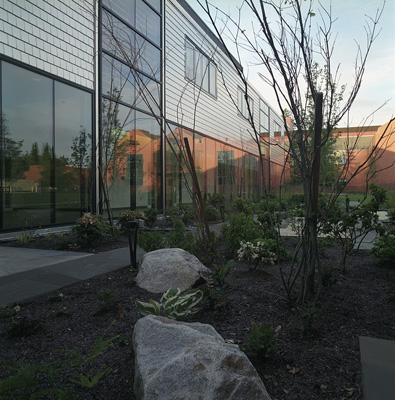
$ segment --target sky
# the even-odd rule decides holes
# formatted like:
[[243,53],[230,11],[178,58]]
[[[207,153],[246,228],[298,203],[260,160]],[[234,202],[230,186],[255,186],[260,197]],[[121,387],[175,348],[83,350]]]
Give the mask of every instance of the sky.
[[[333,19],[337,19],[333,26],[332,32],[337,35],[333,60],[335,65],[340,65],[340,85],[345,84],[346,88],[345,94],[349,93],[353,81],[355,57],[357,53],[357,41],[362,49],[366,48],[366,24],[384,4],[384,9],[377,28],[380,32],[375,41],[369,55],[361,88],[347,119],[343,118],[338,127],[353,126],[382,125],[395,115],[395,0],[321,0],[321,4],[328,9],[331,5]],[[251,84],[257,89],[277,112],[278,108],[273,90],[264,83],[258,74],[262,67],[253,66],[253,56],[248,53],[243,53],[243,67],[248,70],[248,77]],[[210,0],[211,4],[233,17],[237,16],[242,0]],[[188,2],[212,30],[210,21],[196,0],[188,0]],[[241,26],[249,30],[252,20],[250,15],[246,12],[242,15]],[[317,13],[315,25],[321,21]]]

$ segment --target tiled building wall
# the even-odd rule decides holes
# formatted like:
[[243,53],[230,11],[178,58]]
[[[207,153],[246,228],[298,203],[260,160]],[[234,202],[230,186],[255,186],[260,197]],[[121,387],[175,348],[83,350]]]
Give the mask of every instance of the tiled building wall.
[[94,49],[95,45],[94,22],[94,0],[58,0],[54,1],[36,0],[0,0],[0,53],[11,58],[22,62],[90,89],[94,89]]

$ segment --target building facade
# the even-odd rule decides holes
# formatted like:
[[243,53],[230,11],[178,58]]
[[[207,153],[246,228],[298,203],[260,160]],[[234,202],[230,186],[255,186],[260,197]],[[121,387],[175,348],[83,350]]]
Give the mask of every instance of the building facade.
[[[42,0],[0,0],[0,95],[1,123],[0,157],[0,230],[16,230],[25,227],[50,226],[74,222],[84,211],[102,212],[107,199],[115,215],[126,209],[162,208],[191,202],[189,186],[190,174],[184,162],[186,137],[191,148],[200,187],[204,195],[217,193],[248,198],[259,195],[261,178],[258,145],[251,134],[251,122],[257,126],[263,140],[259,140],[265,160],[264,178],[267,185],[278,185],[284,164],[282,121],[260,94],[250,86],[246,97],[244,86],[237,75],[232,62],[217,38],[184,0],[60,0],[53,2]],[[252,122],[247,112],[248,106],[252,110]]]

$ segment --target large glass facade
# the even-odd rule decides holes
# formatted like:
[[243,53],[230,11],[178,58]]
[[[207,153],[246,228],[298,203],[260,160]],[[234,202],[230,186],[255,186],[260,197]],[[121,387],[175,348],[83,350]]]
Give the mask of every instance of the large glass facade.
[[161,101],[161,2],[138,0],[123,2],[119,0],[103,0],[102,25],[103,50],[102,55],[102,97],[101,162],[104,184],[115,216],[125,209],[146,208],[162,208],[161,177],[161,134],[162,130]]
[[241,197],[250,198],[258,195],[258,157],[236,148],[175,125],[170,125],[167,130],[166,153],[166,206],[170,207],[179,204],[187,204],[192,202],[190,193],[193,188],[191,178],[185,161],[186,153],[183,148],[184,139],[187,138],[193,152],[196,173],[202,195],[207,198],[207,194],[216,192],[224,194],[229,198]]
[[34,227],[75,221],[82,211],[87,210],[90,203],[90,173],[92,149],[92,98],[91,94],[6,62],[1,61],[1,138],[0,142],[1,162],[0,168],[1,190],[0,213],[0,229],[17,229],[25,226]]

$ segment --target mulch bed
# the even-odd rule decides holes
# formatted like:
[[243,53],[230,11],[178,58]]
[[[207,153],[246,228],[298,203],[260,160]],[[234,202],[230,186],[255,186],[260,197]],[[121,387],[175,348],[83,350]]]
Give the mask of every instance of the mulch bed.
[[[226,296],[226,305],[217,309],[207,306],[188,320],[211,324],[224,339],[243,345],[252,322],[271,324],[278,334],[276,351],[263,360],[250,353],[250,359],[259,373],[272,399],[302,400],[315,399],[362,399],[361,369],[358,337],[363,336],[395,340],[395,270],[381,267],[367,252],[361,251],[347,261],[347,275],[341,275],[338,263],[339,248],[329,247],[323,251],[322,259],[327,278],[319,307],[306,307],[301,310],[287,302],[277,266],[261,267],[251,272],[247,265],[237,262],[228,277],[229,289]],[[106,339],[121,335],[90,364],[63,370],[56,375],[56,386],[70,389],[77,399],[134,399],[133,390],[134,359],[131,341],[134,325],[138,318],[134,300],[147,301],[151,298],[158,300],[160,296],[149,294],[135,285],[136,270],[124,269],[97,277],[21,304],[19,313],[9,308],[0,311],[0,360],[8,360],[17,364],[22,362],[34,365],[44,365],[55,361],[68,360],[72,355],[64,350],[71,350],[86,358],[102,333]],[[71,381],[80,375],[95,376],[100,370],[107,371],[92,389],[85,388]],[[11,316],[16,323],[24,321],[26,330],[21,337],[9,331],[13,324]],[[55,385],[47,376],[38,376],[40,388]],[[8,375],[0,368],[0,380]],[[109,240],[104,249],[112,248]],[[122,247],[126,244],[126,237],[123,242],[117,244]],[[218,263],[226,262],[219,258]]]

